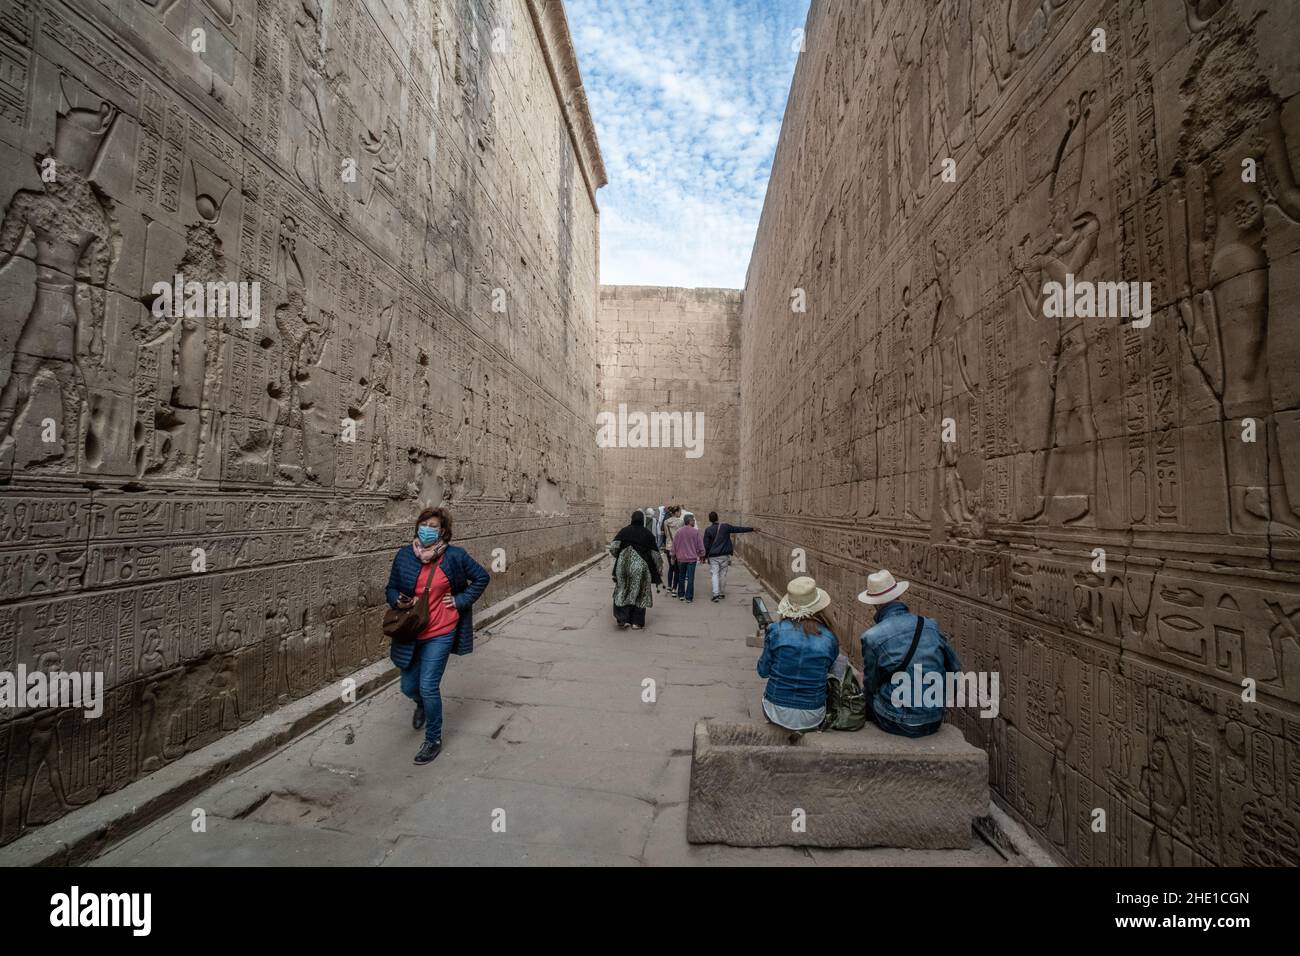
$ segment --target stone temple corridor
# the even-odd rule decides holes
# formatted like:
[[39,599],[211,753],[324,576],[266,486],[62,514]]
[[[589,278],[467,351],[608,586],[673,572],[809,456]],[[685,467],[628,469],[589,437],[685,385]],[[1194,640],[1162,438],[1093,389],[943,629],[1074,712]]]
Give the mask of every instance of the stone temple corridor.
[[[1300,62],[1296,11],[1280,0],[812,0],[743,290],[601,284],[599,192],[609,180],[564,6],[559,0],[0,0],[0,831],[0,864],[526,864],[1300,866]],[[939,622],[969,671],[1000,677],[997,716],[953,707],[947,731],[987,762],[989,827],[965,849],[738,847],[686,842],[695,722],[763,723],[749,600],[806,573],[831,595],[830,623],[855,666],[872,611],[854,598],[881,567],[910,582],[909,607]],[[417,740],[382,630],[390,565],[424,507],[442,505],[455,515],[455,542],[491,573],[473,655],[453,659],[445,677],[447,751],[432,768],[409,763]],[[606,544],[635,510],[675,503],[741,526],[727,600],[683,605],[657,594],[644,632],[615,629]],[[100,679],[99,712],[13,694],[54,673]]]

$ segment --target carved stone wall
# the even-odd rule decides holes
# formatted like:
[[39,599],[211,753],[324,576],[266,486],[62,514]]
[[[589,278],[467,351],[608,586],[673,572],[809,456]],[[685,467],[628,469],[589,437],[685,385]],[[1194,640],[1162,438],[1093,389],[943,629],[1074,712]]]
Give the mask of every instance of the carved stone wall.
[[[379,626],[391,554],[408,539],[421,502],[451,502],[457,539],[486,567],[501,548],[488,603],[574,564],[600,547],[599,470],[590,436],[596,401],[597,189],[606,181],[560,4],[519,0],[6,0],[0,7],[0,389],[0,669],[103,671],[108,693],[102,718],[55,710],[0,711],[0,843],[129,782],[386,652]],[[202,316],[154,318],[154,283],[186,280],[261,283],[258,324]]]
[[[1300,864],[1300,337],[1295,320],[1300,238],[1300,67],[1294,11],[1278,3],[966,0],[930,4],[814,0],[745,290],[743,312],[741,499],[757,534],[738,544],[773,584],[791,578],[791,548],[807,548],[810,572],[831,591],[842,641],[857,657],[868,610],[853,599],[868,571],[883,566],[914,582],[907,598],[952,635],[966,669],[1001,673],[1002,716],[991,721],[963,711],[957,723],[990,754],[991,782],[1001,800],[1063,858],[1082,864]],[[1042,287],[1069,274],[1080,280],[1151,282],[1152,320],[1045,318]],[[802,288],[808,312],[791,311]],[[1242,700],[1248,678],[1258,700]]]
[[[735,518],[739,442],[738,421],[741,292],[732,290],[623,286],[602,286],[598,325],[599,411],[617,414],[623,404],[630,419],[635,414],[681,415],[682,439],[699,437],[698,458],[686,447],[630,447],[637,441],[634,418],[629,422],[627,447],[600,447],[601,482],[604,490],[604,530],[607,540],[626,524],[635,509],[677,503],[696,514],[699,529],[706,527],[710,509]],[[656,437],[645,436],[662,445],[665,434],[676,435],[677,419],[659,419]],[[692,429],[702,420],[703,430],[698,434]]]

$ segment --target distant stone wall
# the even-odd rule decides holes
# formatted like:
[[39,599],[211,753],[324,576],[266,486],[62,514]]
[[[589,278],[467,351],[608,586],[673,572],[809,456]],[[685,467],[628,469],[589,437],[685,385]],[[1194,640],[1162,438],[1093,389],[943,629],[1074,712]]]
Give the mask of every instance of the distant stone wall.
[[[99,720],[66,710],[0,710],[0,843],[119,787],[383,654],[384,587],[393,551],[409,539],[420,503],[450,503],[457,541],[497,573],[484,601],[498,600],[594,553],[600,545],[600,473],[590,431],[596,405],[597,190],[605,179],[561,5],[533,0],[121,0],[8,0],[0,5],[0,357],[0,669],[102,671],[108,699]],[[258,323],[203,315],[154,317],[154,284],[185,280],[260,282]]]
[[[738,446],[739,290],[603,286],[600,293],[599,328],[599,410],[615,416],[613,438],[626,444],[600,448],[601,483],[604,489],[604,533],[608,539],[627,523],[634,509],[677,503],[697,514],[699,528],[704,529],[710,509],[734,517]],[[701,440],[696,447],[631,447],[640,442],[670,444],[673,436]],[[639,435],[635,415],[645,415],[656,433]],[[627,425],[617,420],[620,405],[625,406]],[[679,419],[648,419],[653,414],[683,416]],[[694,429],[702,421],[702,433]]]
[[[1300,99],[1297,20],[1288,4],[962,0],[938,4],[814,0],[743,297],[741,491],[748,521],[765,532],[741,541],[741,552],[775,585],[791,577],[796,547],[836,601],[831,614],[854,656],[868,613],[853,597],[881,565],[914,582],[906,600],[941,621],[969,670],[1001,673],[1001,717],[986,721],[964,711],[956,719],[969,738],[989,750],[992,786],[1014,813],[1065,859],[1081,864],[1300,864],[1300,341],[1294,319],[1300,276]],[[1152,317],[1051,318],[1045,284],[1149,281]],[[1243,701],[1243,680],[1253,681],[1257,702]]]

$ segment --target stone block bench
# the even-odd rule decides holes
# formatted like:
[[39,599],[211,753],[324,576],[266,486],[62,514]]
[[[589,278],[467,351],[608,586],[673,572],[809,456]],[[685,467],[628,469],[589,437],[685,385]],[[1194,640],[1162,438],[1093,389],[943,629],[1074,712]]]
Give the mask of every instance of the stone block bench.
[[973,819],[989,814],[986,752],[968,743],[954,726],[945,724],[939,733],[915,740],[885,733],[870,723],[857,732],[822,732],[794,736],[773,726],[701,721],[695,725],[687,820],[687,838],[690,843],[719,843],[737,846],[813,846],[831,848],[899,847],[925,849],[970,848]]

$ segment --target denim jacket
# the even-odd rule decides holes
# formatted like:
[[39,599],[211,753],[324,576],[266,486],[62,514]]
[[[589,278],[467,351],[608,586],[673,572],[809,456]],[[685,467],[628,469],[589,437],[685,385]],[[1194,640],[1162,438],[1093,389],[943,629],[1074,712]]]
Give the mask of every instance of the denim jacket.
[[758,676],[768,678],[764,696],[774,704],[786,707],[811,710],[826,706],[827,676],[839,653],[838,639],[824,627],[816,634],[806,634],[796,621],[780,619],[767,627],[762,655],[757,662]]
[[[917,706],[896,707],[892,700],[895,684],[879,681],[877,666],[889,673],[895,671],[905,658],[914,635],[917,618],[902,601],[893,601],[879,607],[875,625],[861,635],[865,695],[871,700],[875,714],[907,727],[922,727],[942,722],[945,708]],[[916,665],[920,665],[922,674],[961,671],[960,660],[933,620],[926,618],[918,645],[907,671],[910,678],[915,679]]]

